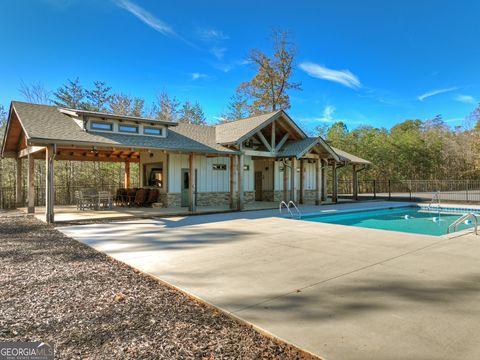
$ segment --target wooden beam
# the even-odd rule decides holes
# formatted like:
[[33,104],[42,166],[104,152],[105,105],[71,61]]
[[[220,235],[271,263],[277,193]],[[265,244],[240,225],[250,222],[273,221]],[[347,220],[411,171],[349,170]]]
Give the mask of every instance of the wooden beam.
[[131,181],[130,176],[130,162],[128,161],[126,161],[124,167],[124,187],[128,189],[129,188],[130,188]]
[[297,203],[297,192],[298,188],[296,172],[297,168],[297,161],[296,157],[292,157],[291,160],[291,190],[290,199],[295,203]]
[[22,160],[21,158],[17,158],[16,163],[16,193],[15,191],[16,197],[16,206],[17,208],[23,206],[22,175]]
[[269,144],[261,131],[262,130],[258,131],[256,135],[261,141],[266,148],[271,152],[273,151],[271,145]]
[[283,201],[289,202],[288,191],[288,168],[284,161],[283,163],[282,161],[283,169]]
[[46,147],[42,146],[28,146],[28,147],[19,151],[18,156],[19,158],[23,158],[28,156],[29,154],[33,154],[37,152],[44,151]]
[[326,201],[327,199],[327,185],[328,187],[327,180],[327,176],[328,160],[321,160],[321,197],[322,201]]
[[35,193],[34,182],[35,174],[34,159],[33,154],[29,154],[28,157],[28,176],[27,174],[28,179],[27,184],[28,182],[28,191],[27,195],[28,201],[28,213],[32,214],[35,213]]
[[237,179],[238,186],[237,203],[237,207],[240,212],[244,209],[244,183],[243,179],[244,175],[244,158],[245,156],[243,150],[243,144],[240,144],[240,151],[242,153],[238,156]]
[[356,165],[352,165],[352,172],[353,194],[353,198],[354,200],[358,200],[358,174],[357,167]]
[[250,156],[267,157],[274,158],[276,154],[272,154],[271,152],[252,150],[245,150],[244,153],[245,155]]
[[300,204],[304,204],[305,200],[304,198],[305,192],[305,170],[304,159],[300,159],[300,191],[299,202]]
[[277,145],[275,149],[275,152],[278,152],[282,147],[288,139],[289,138],[289,134],[288,133],[283,136],[283,137]]
[[332,183],[333,187],[332,196],[332,201],[333,203],[337,203],[338,201],[338,184],[337,169],[337,165],[335,161],[332,165]]
[[236,157],[234,156],[230,156],[230,207],[231,209],[235,209],[235,198],[236,178]]
[[45,194],[46,210],[45,208],[46,214],[46,223],[54,223],[54,163],[55,145],[48,145],[46,149],[46,190]]
[[276,147],[276,123],[274,120],[271,125],[272,126],[271,133],[271,149],[275,149]]
[[195,173],[195,161],[194,154],[192,153],[190,154],[189,155],[189,209],[192,213],[196,211],[195,196],[195,183],[194,179]]
[[316,178],[315,184],[316,188],[315,195],[315,203],[316,205],[320,205],[322,201],[322,189],[323,185],[322,180],[322,159],[318,158],[315,163],[315,170]]

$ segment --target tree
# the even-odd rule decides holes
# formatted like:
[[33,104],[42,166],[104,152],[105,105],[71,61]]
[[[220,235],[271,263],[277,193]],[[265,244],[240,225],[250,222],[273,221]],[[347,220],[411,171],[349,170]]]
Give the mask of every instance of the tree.
[[94,88],[91,90],[86,90],[86,96],[88,100],[88,106],[90,110],[103,112],[107,110],[107,106],[110,100],[111,96],[109,93],[112,87],[106,86],[106,82],[100,81],[94,81]]
[[51,92],[46,89],[43,84],[39,82],[35,83],[32,83],[28,85],[22,80],[20,85],[19,92],[27,102],[38,104],[50,104],[50,100]]
[[154,105],[154,109],[153,113],[154,117],[160,120],[165,121],[170,121],[174,122],[178,120],[179,116],[179,109],[180,103],[175,97],[171,98],[169,96],[166,92],[161,92],[157,97],[157,104]]
[[259,49],[252,49],[249,54],[247,60],[256,67],[257,73],[250,81],[241,83],[237,89],[237,95],[249,99],[248,106],[250,115],[274,111],[280,109],[286,109],[290,108],[290,100],[287,90],[301,90],[301,83],[289,81],[293,73],[294,61],[296,52],[295,48],[289,39],[289,34],[284,31],[272,31],[273,51],[273,55],[270,57]]
[[134,98],[126,94],[122,93],[116,93],[111,96],[110,101],[110,111],[115,114],[120,115],[141,117],[143,115],[144,107],[144,100],[140,98]]
[[247,117],[249,111],[246,97],[239,93],[235,93],[230,99],[228,106],[227,112],[221,115],[221,119],[220,123],[224,123],[235,120],[241,119]]
[[65,107],[75,109],[83,109],[88,108],[84,100],[86,95],[86,91],[80,83],[78,77],[74,81],[68,79],[66,84],[62,85],[57,91],[53,93],[54,97],[53,101],[55,105],[61,107]]
[[180,111],[180,117],[179,121],[181,122],[200,125],[206,125],[206,121],[205,116],[203,110],[197,101],[193,106],[189,100],[187,100],[183,105]]

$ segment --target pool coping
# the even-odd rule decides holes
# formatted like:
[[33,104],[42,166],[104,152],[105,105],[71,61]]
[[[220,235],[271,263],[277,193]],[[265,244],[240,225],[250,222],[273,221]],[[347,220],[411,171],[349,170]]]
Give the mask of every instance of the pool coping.
[[[300,220],[305,217],[322,216],[329,216],[338,215],[361,212],[366,212],[382,210],[414,207],[423,208],[428,208],[431,204],[414,202],[408,202],[404,204],[395,204],[379,206],[347,209],[340,209],[322,210],[318,212],[301,214]],[[432,237],[433,238],[440,239],[444,238],[449,239],[458,237],[473,233],[475,232],[473,227],[442,235],[436,235],[413,233],[391,230],[371,228],[362,228],[372,230],[390,232],[394,232],[404,234],[409,234]],[[464,206],[457,204],[445,204],[440,206],[440,214],[450,214],[449,210],[459,212],[464,211],[468,212],[473,210],[480,215],[480,206]],[[350,227],[356,227],[352,225],[330,224],[331,225]],[[437,210],[439,206],[434,206],[429,208],[432,210]],[[289,219],[288,215],[280,216],[280,217]]]

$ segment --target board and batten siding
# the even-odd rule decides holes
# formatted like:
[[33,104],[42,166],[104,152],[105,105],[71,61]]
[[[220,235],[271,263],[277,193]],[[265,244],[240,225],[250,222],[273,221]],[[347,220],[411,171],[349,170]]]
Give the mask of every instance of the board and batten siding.
[[[200,155],[195,155],[195,168],[197,171],[197,192],[229,192],[230,182],[230,161],[229,157],[208,157]],[[168,180],[169,187],[168,192],[173,193],[177,193],[181,192],[181,173],[182,169],[188,169],[189,165],[189,155],[185,154],[171,154],[169,157]],[[250,183],[253,191],[253,179],[248,181],[252,172],[252,168],[250,165],[250,171],[244,171],[245,175],[245,191],[250,191],[246,189]],[[226,170],[213,170],[213,164],[226,165]],[[251,158],[249,162],[245,157],[245,165],[250,164]]]
[[[316,184],[315,163],[309,163],[305,159],[304,166],[304,180],[305,190],[315,190]],[[283,171],[279,170],[284,167],[284,166],[282,161],[275,161],[274,166],[275,175],[274,180],[275,190],[279,191],[283,190]],[[291,165],[291,161],[287,161],[287,165],[286,169],[288,172],[287,190],[290,190],[291,186],[291,169],[289,166]],[[300,189],[300,171],[295,170],[297,188]],[[301,168],[300,167],[300,160],[297,160],[297,169]]]

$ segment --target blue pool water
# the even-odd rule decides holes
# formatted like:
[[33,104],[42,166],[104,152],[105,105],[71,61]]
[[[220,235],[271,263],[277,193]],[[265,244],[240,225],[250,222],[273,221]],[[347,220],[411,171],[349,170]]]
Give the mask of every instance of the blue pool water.
[[[433,221],[435,217],[438,220],[439,214],[436,210],[429,212],[418,207],[403,207],[378,210],[351,212],[339,214],[327,214],[311,216],[303,216],[302,220],[325,223],[353,226],[367,228],[386,230],[411,233],[437,236],[446,235],[448,226],[464,214],[460,213],[440,213],[440,221]],[[474,224],[462,224],[457,227],[457,231],[463,230],[472,227]]]

